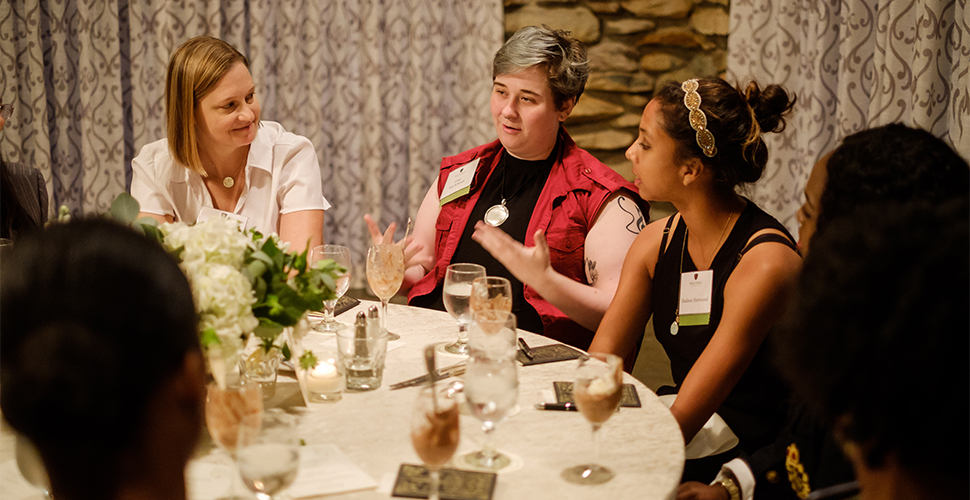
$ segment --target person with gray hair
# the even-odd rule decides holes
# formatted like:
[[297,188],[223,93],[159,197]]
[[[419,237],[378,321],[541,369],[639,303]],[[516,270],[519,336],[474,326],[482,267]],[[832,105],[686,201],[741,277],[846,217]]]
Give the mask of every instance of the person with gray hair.
[[[446,267],[454,261],[482,264],[490,276],[504,276],[512,282],[513,308],[520,328],[543,334],[585,350],[613,297],[626,252],[643,225],[647,204],[634,194],[634,186],[574,143],[563,126],[584,90],[590,69],[586,47],[566,31],[530,25],[517,31],[494,56],[491,112],[498,140],[443,159],[438,177],[430,188],[419,210],[412,239],[407,242],[408,267],[403,288],[410,289],[409,304],[443,310],[442,289]],[[366,216],[374,240],[387,240],[394,230],[381,234],[375,222]]]

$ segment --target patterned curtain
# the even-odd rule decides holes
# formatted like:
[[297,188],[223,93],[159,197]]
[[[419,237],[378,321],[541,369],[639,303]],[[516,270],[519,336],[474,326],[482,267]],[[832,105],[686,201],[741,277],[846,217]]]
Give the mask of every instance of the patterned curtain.
[[802,202],[802,191],[813,164],[825,153],[837,146],[844,137],[865,128],[898,122],[925,129],[949,142],[965,159],[970,157],[970,11],[964,0],[760,0],[732,3],[728,58],[728,79],[745,82],[752,78],[762,84],[779,83],[798,94],[797,112],[785,133],[768,135],[770,157],[767,175],[753,187],[753,198],[792,230],[798,228],[794,215]]
[[208,34],[228,41],[249,57],[264,119],[280,122],[287,130],[308,137],[317,149],[325,186],[324,193],[334,206],[326,215],[325,240],[350,246],[360,262],[370,240],[361,216],[368,211],[385,223],[399,221],[401,238],[408,214],[414,215],[443,157],[494,139],[488,106],[492,57],[503,41],[503,7],[502,0],[290,0],[281,2],[268,0],[5,0],[0,5],[0,87],[4,102],[15,102],[15,112],[0,136],[0,150],[7,161],[35,166],[48,180],[52,209],[64,204],[75,213],[104,212],[130,182],[130,161],[142,146],[165,136],[164,83],[169,54],[189,37]]

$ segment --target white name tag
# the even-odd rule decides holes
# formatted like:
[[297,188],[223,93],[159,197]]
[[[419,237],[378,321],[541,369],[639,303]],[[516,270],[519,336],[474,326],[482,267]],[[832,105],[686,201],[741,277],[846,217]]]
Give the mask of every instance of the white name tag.
[[680,291],[679,322],[680,326],[709,325],[710,318],[713,284],[713,270],[683,272],[681,278]]
[[203,222],[214,217],[219,217],[230,220],[236,221],[243,232],[249,229],[249,218],[241,215],[229,212],[218,210],[211,207],[202,207],[198,216],[197,222]]
[[470,162],[450,172],[447,179],[440,198],[439,205],[441,206],[470,192],[470,186],[472,182],[480,160],[481,159],[477,158]]

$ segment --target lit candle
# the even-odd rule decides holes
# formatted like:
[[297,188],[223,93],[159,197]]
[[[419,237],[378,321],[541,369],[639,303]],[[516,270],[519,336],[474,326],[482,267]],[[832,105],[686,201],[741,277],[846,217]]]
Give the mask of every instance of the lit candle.
[[319,363],[308,372],[307,381],[307,387],[310,391],[320,394],[338,393],[343,390],[344,378],[334,365],[325,361]]

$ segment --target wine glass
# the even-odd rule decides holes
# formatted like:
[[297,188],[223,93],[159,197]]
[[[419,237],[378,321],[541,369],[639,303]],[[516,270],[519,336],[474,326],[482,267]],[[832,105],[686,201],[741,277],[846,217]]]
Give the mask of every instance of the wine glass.
[[262,415],[251,415],[245,418],[239,428],[237,449],[235,458],[244,484],[262,500],[270,500],[293,484],[299,470],[299,439],[297,431],[297,420],[295,416],[278,409],[266,410]]
[[[479,319],[493,315],[475,312],[469,347],[469,359],[466,366],[463,392],[473,415],[482,422],[482,426],[485,436],[482,449],[465,455],[464,460],[468,464],[481,469],[498,470],[510,464],[511,460],[506,456],[497,452],[491,445],[491,435],[494,431],[496,424],[503,420],[517,406],[518,390],[517,367],[515,356],[515,315],[506,312],[505,319],[498,324],[491,322],[479,324]],[[511,321],[511,329],[507,328]]]
[[579,410],[592,426],[593,462],[564,469],[561,475],[566,481],[579,484],[602,484],[612,479],[615,475],[613,471],[596,463],[598,459],[598,451],[596,433],[603,423],[609,419],[619,406],[622,394],[622,359],[615,355],[600,353],[589,353],[588,357],[579,358],[573,389],[573,398]]
[[315,323],[312,328],[316,331],[326,333],[335,333],[340,325],[334,318],[334,309],[338,299],[344,295],[349,288],[351,275],[351,257],[350,250],[347,246],[326,244],[314,247],[311,251],[311,262],[315,263],[322,260],[332,260],[338,265],[344,268],[346,272],[338,276],[335,285],[336,298],[324,302],[324,317],[323,321]]
[[[209,384],[207,393],[205,415],[206,425],[213,440],[218,446],[232,457],[237,451],[239,430],[244,419],[258,417],[263,413],[263,399],[259,384],[254,382],[247,383],[243,380],[238,384],[221,388],[215,383]],[[245,499],[248,497],[234,493],[236,482],[233,480],[228,499]]]
[[458,447],[460,435],[459,422],[459,411],[454,391],[438,390],[433,387],[426,387],[419,392],[411,420],[411,438],[413,447],[429,471],[430,484],[428,500],[439,500],[439,472],[442,466],[450,460]]
[[502,277],[488,276],[475,279],[472,284],[472,293],[470,301],[471,312],[486,311],[492,311],[510,313],[512,308],[512,298],[511,285],[508,279]]
[[469,307],[472,290],[472,282],[479,278],[484,278],[486,273],[485,268],[481,265],[465,263],[456,263],[448,266],[445,275],[443,289],[443,300],[445,308],[457,321],[459,329],[457,341],[444,347],[445,351],[454,354],[467,354],[467,331],[471,311]]
[[404,254],[401,246],[394,244],[379,244],[371,247],[368,251],[366,265],[366,272],[369,285],[377,297],[381,300],[382,306],[381,327],[388,331],[388,340],[398,340],[400,336],[387,330],[387,303],[398,291],[403,281],[405,269]]

